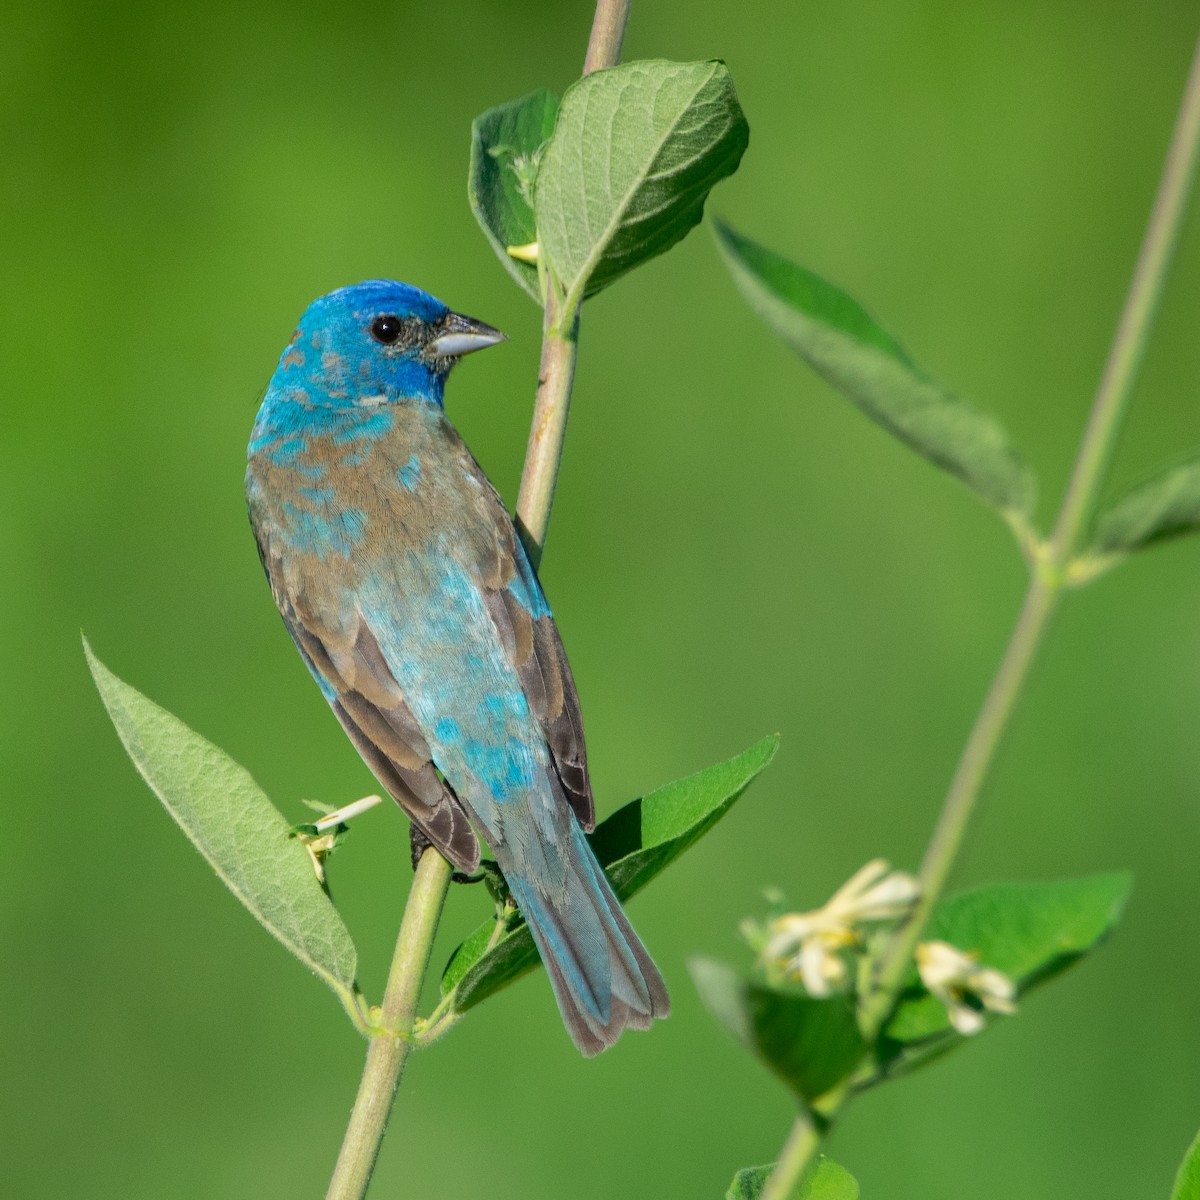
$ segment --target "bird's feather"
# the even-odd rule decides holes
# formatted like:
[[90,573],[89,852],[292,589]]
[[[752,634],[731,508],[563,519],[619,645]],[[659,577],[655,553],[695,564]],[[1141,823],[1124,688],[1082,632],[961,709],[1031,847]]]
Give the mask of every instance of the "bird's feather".
[[[251,519],[275,600],[303,658],[364,761],[428,839],[461,871],[475,870],[486,838],[525,917],[548,970],[565,1023],[584,1054],[608,1047],[626,1027],[643,1028],[670,1009],[665,984],[621,909],[583,835],[595,821],[578,694],[553,616],[502,501],[441,410],[441,389],[447,367],[433,355],[439,329],[454,321],[453,347],[484,329],[405,285],[374,283],[327,296],[310,307],[268,390],[252,438],[246,489]],[[396,307],[388,316],[389,351],[370,339],[382,303]]]

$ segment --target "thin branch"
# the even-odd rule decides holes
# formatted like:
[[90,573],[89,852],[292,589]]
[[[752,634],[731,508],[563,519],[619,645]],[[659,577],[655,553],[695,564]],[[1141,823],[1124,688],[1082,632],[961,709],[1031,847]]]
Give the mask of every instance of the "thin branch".
[[[547,281],[539,378],[529,439],[516,510],[518,528],[526,550],[535,568],[540,565],[564,442],[576,364],[579,321],[576,313],[565,330],[558,327],[562,300],[553,278]],[[632,0],[598,0],[583,71],[584,75],[618,64]]]
[[908,961],[949,876],[986,777],[1065,580],[1066,571],[1080,531],[1091,512],[1143,355],[1184,215],[1200,144],[1200,44],[1198,40],[1158,189],[1123,310],[1045,561],[1036,564],[1022,611],[995,678],[968,739],[946,797],[920,872],[922,896],[911,917],[898,933],[881,964],[877,988],[864,1007],[869,1032],[874,1020],[882,1021],[893,1003]]
[[1077,542],[1103,478],[1142,361],[1184,217],[1200,151],[1200,43],[1198,39],[1156,197],[1117,330],[1050,546],[1052,561],[1064,568]]
[[[379,1020],[380,1031],[373,1037],[355,1103],[326,1200],[361,1200],[368,1186],[397,1089],[412,1046],[433,1040],[457,1018],[440,1008],[417,1036],[417,1007],[440,915],[447,895],[451,871],[448,862],[431,847],[421,856],[406,906]],[[536,569],[547,531],[562,452],[574,376],[578,319],[565,332],[557,329],[559,299],[552,280],[547,290],[541,363],[533,419],[517,507],[517,526]],[[618,63],[631,0],[598,0],[583,73]]]
[[[864,998],[859,1019],[867,1042],[873,1042],[892,1011],[915,947],[948,879],[995,756],[1066,580],[1071,557],[1097,497],[1145,349],[1186,208],[1200,146],[1200,45],[1198,41],[1156,197],[1123,310],[1046,556],[1036,562],[1024,604],[1001,662],[966,743],[948,791],[921,868],[922,896],[912,915],[896,933],[881,960],[874,989]],[[820,1136],[801,1134],[797,1125],[784,1149],[795,1179],[819,1152]],[[822,1116],[832,1121],[850,1093],[848,1083],[821,1099]]]
[[538,384],[530,434],[516,509],[517,525],[529,557],[535,569],[540,561],[548,526],[566,432],[577,353],[578,318],[565,333],[555,330],[559,300],[552,285],[548,290]]
[[622,45],[632,0],[598,0],[583,71],[584,76],[596,70],[614,66],[620,61]]
[[911,915],[896,934],[881,961],[875,986],[863,1002],[861,1017],[865,1036],[872,1041],[888,1016],[920,936],[944,888],[984,782],[1059,597],[1061,580],[1043,572],[1032,577],[1022,609],[999,667],[964,748],[926,852],[920,874],[920,897]]
[[375,1034],[368,1050],[365,1068],[326,1200],[357,1200],[364,1196],[373,1171],[395,1095],[413,1044],[413,1030],[422,986],[451,876],[450,864],[432,846],[425,851],[418,864],[406,905]]
[[794,1124],[777,1162],[761,1193],[760,1200],[790,1200],[795,1195],[807,1169],[815,1158],[820,1146],[821,1136],[811,1116],[806,1112],[801,1112]]

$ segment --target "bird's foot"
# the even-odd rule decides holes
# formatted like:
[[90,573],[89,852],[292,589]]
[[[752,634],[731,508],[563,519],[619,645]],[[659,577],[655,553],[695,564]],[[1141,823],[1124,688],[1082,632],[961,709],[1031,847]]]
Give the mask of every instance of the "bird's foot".
[[[433,843],[416,824],[412,822],[410,829],[411,862],[414,872],[426,849],[435,848]],[[483,872],[469,874],[459,871],[454,871],[451,876],[451,881],[460,884],[476,883],[482,881],[485,877]]]

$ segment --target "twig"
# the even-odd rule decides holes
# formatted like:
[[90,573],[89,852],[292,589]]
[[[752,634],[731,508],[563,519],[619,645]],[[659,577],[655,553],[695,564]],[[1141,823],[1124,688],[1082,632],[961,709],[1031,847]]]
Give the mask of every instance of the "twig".
[[[995,755],[1068,575],[1071,559],[1095,503],[1149,337],[1195,172],[1200,144],[1200,45],[1198,41],[1157,193],[1121,316],[1050,543],[1033,565],[1033,574],[1016,626],[959,760],[920,871],[921,897],[911,916],[893,937],[881,960],[874,987],[864,1000],[859,1017],[865,1039],[872,1044],[891,1013],[916,946],[950,874]],[[791,1188],[815,1156],[821,1144],[810,1116],[804,1113],[785,1146],[781,1163],[787,1162]],[[844,1102],[850,1088],[845,1086],[821,1100],[822,1117],[831,1121]],[[764,1192],[764,1200],[784,1200],[790,1193],[781,1189]],[[811,1134],[798,1133],[805,1122]]]
[[[516,510],[517,522],[527,554],[536,569],[541,560],[566,431],[576,362],[579,321],[576,314],[566,330],[558,327],[562,299],[553,280],[547,281],[542,348],[534,411]],[[632,0],[598,0],[583,71],[585,75],[618,63]]]
[[433,847],[426,849],[417,866],[405,909],[375,1034],[368,1049],[366,1064],[351,1116],[327,1194],[327,1200],[357,1200],[364,1195],[376,1161],[396,1091],[412,1047],[412,1033],[423,982],[450,879],[451,867]]
[[535,569],[539,565],[547,531],[564,443],[577,355],[578,317],[573,321],[570,330],[561,333],[556,327],[560,299],[552,282],[547,292],[538,383],[531,427],[516,510],[516,523],[527,553]]
[[796,1194],[796,1190],[809,1166],[815,1158],[820,1146],[821,1138],[819,1130],[810,1114],[802,1111],[795,1121],[778,1160],[761,1193],[759,1200],[788,1200]]
[[598,0],[583,70],[583,75],[616,65],[620,60],[622,46],[632,0]]
[[[366,1193],[399,1082],[414,1041],[416,1009],[450,878],[450,865],[431,847],[421,857],[407,901],[380,1017],[380,1031],[372,1039],[355,1103],[326,1200],[360,1200]],[[538,566],[548,526],[564,440],[574,374],[578,319],[565,332],[557,329],[558,298],[552,285],[547,291],[541,362],[533,420],[517,506],[517,524],[533,566]],[[617,64],[631,0],[598,0],[583,73]],[[421,1044],[433,1039],[448,1026],[445,1012],[424,1030]]]
[[1183,218],[1200,147],[1200,44],[1198,40],[1155,201],[1122,313],[1045,560],[1036,564],[1022,611],[1002,661],[970,735],[949,790],[920,872],[921,900],[882,960],[876,994],[867,1008],[881,1020],[893,1002],[908,961],[949,874],[991,763],[1061,590],[1076,543],[1097,497],[1145,349]]

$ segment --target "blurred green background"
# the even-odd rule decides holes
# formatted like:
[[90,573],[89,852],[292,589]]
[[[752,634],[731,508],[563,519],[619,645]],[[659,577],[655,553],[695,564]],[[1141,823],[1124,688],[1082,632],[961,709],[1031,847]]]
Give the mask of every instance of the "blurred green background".
[[[510,503],[515,497],[538,358],[538,312],[495,263],[464,200],[469,122],[478,111],[543,84],[562,89],[579,71],[592,11],[580,0],[338,6],[258,0],[110,5],[16,2],[0,43],[0,564],[0,775],[6,825],[0,916],[0,1139],[9,1196],[299,1197],[323,1194],[365,1050],[333,998],[255,925],[187,844],[126,761],[85,671],[79,628],[110,667],[227,749],[299,820],[302,796],[343,803],[375,787],[301,666],[268,597],[243,510],[244,446],[261,390],[305,303],[329,288],[380,274],[405,279],[510,332],[511,344],[463,366],[450,388],[450,413]],[[773,883],[810,908],[874,854],[915,867],[955,759],[1014,618],[1025,575],[1005,529],[966,492],[871,427],[807,370],[742,306],[704,230],[586,307],[575,404],[543,575],[580,683],[601,812],[781,730],[780,757],[717,831],[632,905],[632,917],[673,985],[675,1016],[592,1063],[572,1050],[541,976],[507,990],[410,1065],[373,1196],[718,1197],[736,1168],[773,1158],[791,1122],[790,1099],[702,1011],[684,967],[695,952],[744,960],[735,927]],[[713,196],[715,211],[850,290],[937,376],[1002,417],[1040,472],[1045,520],[1059,497],[1129,276],[1197,28],[1195,3],[917,2],[724,5],[638,0],[625,57],[726,58],[752,125],[743,170]],[[1127,919],[1110,945],[966,1051],[855,1106],[829,1147],[874,1197],[1162,1197],[1200,1118],[1200,910],[1195,864],[1200,822],[1200,544],[1158,549],[1065,603],[1009,736],[956,880],[1039,878],[1130,866],[1138,881]],[[1112,479],[1116,488],[1200,443],[1200,221],[1190,221]],[[377,998],[409,879],[405,821],[390,807],[363,820],[333,865],[335,887]],[[455,892],[436,959],[488,909],[482,891]]]

